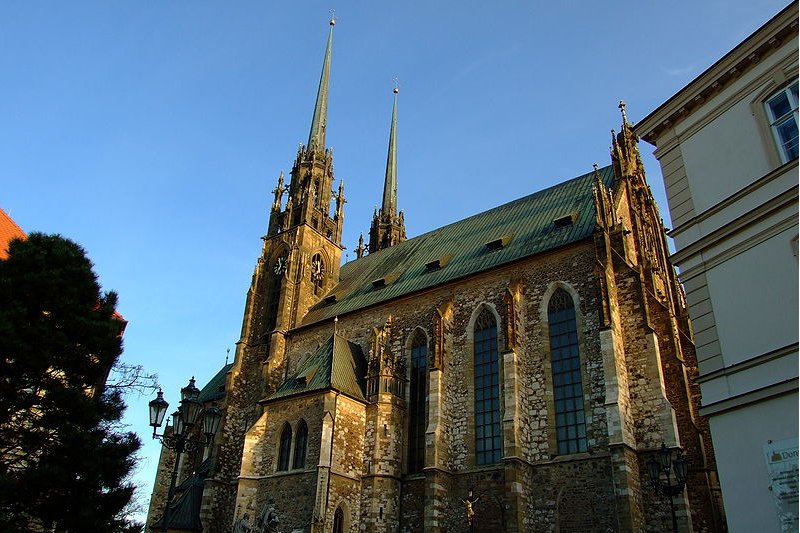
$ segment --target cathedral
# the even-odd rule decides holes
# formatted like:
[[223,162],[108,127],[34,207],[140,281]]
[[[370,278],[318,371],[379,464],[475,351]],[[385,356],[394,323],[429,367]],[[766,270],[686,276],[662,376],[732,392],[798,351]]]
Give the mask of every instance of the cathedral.
[[[409,239],[397,203],[397,93],[395,89],[382,203],[372,218],[367,244],[360,240],[354,260],[341,264],[344,184],[335,180],[332,151],[326,146],[328,92],[334,24],[332,20],[309,137],[300,147],[289,176],[278,177],[262,251],[255,266],[235,356],[200,392],[200,400],[223,410],[224,418],[213,444],[182,457],[174,500],[165,502],[175,454],[163,448],[148,518],[148,530],[232,532],[630,532],[671,530],[673,510],[679,531],[724,531],[715,462],[706,420],[698,415],[697,362],[683,292],[669,259],[665,230],[646,180],[637,145],[623,105],[620,131],[612,132],[610,164],[498,207]],[[685,488],[671,499],[653,488],[646,465],[663,445],[682,449],[688,465]],[[165,505],[170,505],[169,524],[162,524]]]

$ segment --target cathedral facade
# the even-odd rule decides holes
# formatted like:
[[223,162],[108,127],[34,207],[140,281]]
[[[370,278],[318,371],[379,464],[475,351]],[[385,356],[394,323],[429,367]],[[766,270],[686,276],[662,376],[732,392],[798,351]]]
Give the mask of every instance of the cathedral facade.
[[[268,230],[249,290],[235,359],[203,389],[201,400],[217,403],[226,414],[214,445],[185,461],[173,510],[170,531],[399,532],[665,531],[671,528],[669,500],[652,488],[645,465],[662,444],[683,449],[689,465],[686,488],[673,499],[680,531],[723,531],[724,521],[716,493],[715,463],[706,421],[698,415],[697,363],[682,290],[669,259],[665,231],[644,175],[635,137],[623,111],[621,132],[612,134],[611,163],[523,198],[408,240],[397,204],[396,99],[392,115],[383,203],[374,215],[367,244],[359,242],[356,259],[341,265],[344,186],[335,183],[332,154],[325,142],[333,25],[332,21],[308,143],[300,147],[287,182],[282,174],[275,189]],[[173,456],[164,449],[147,526],[159,521]]]

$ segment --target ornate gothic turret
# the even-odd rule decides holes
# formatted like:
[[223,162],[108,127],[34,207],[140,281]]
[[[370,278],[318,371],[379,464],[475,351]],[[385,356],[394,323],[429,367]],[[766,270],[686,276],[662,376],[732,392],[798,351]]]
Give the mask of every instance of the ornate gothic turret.
[[406,240],[403,211],[397,212],[397,159],[396,138],[397,116],[397,96],[399,89],[394,87],[394,98],[389,141],[382,207],[374,213],[370,231],[369,252],[372,253]]
[[[338,195],[333,189],[333,151],[325,146],[332,40],[335,20],[331,18],[329,34],[311,126],[307,145],[299,146],[291,173],[291,179],[288,189],[284,189],[282,173],[275,191],[275,199],[270,220],[268,237],[272,236],[305,223],[338,247],[340,245],[343,221],[343,184],[340,182]],[[288,198],[285,208],[281,210],[282,194],[288,190]],[[336,207],[331,217],[331,201],[336,199]]]

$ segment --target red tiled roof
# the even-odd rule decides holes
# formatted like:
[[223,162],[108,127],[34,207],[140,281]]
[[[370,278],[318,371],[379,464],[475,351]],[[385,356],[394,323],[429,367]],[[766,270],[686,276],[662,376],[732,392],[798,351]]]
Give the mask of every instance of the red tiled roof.
[[20,228],[2,208],[0,208],[0,259],[4,259],[8,257],[8,246],[11,240],[17,238],[23,238],[27,237],[26,233]]

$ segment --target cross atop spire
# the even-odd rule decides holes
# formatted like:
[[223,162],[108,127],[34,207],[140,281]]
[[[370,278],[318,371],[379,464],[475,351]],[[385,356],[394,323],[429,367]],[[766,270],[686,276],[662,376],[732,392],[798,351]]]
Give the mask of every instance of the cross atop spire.
[[327,118],[328,96],[333,30],[336,20],[332,11],[329,22],[330,28],[317,96],[307,147],[310,150],[322,150],[325,146],[325,138]]

